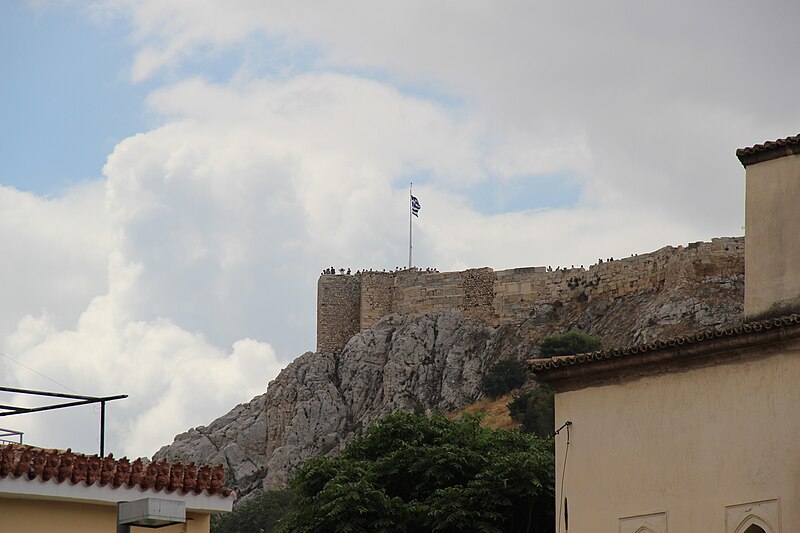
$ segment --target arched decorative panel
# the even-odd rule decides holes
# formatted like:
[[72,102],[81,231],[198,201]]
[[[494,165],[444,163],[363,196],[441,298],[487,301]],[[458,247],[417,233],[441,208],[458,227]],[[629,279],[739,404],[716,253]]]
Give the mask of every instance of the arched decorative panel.
[[619,533],[667,533],[667,517],[665,512],[651,514],[626,517],[619,520]]
[[776,499],[742,504],[726,507],[726,533],[780,533],[780,522],[779,501]]

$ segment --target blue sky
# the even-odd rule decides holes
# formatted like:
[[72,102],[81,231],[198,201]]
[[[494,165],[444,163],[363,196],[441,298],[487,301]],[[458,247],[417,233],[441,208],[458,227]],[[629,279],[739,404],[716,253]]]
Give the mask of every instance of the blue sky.
[[580,184],[573,176],[555,174],[557,175],[538,175],[520,176],[512,179],[498,180],[485,180],[468,189],[467,194],[471,204],[477,212],[487,215],[494,215],[511,212],[535,211],[544,209],[561,208],[568,208],[576,205],[580,197],[581,189]]
[[3,118],[0,128],[0,183],[40,194],[58,194],[77,182],[101,179],[101,170],[107,156],[122,139],[145,128],[148,122],[142,105],[153,83],[131,84],[127,73],[133,49],[129,41],[130,27],[122,18],[99,25],[88,19],[82,11],[65,7],[55,7],[39,10],[20,2],[4,2],[0,7],[0,62],[3,80],[0,86],[0,114]]

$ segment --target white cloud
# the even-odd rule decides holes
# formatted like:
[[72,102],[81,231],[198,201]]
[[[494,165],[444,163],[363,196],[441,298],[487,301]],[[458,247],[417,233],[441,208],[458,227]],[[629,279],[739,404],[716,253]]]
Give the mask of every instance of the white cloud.
[[43,198],[8,187],[0,187],[0,240],[3,251],[3,259],[0,263],[0,279],[4,280],[2,292],[4,303],[0,308],[0,337],[10,333],[21,316],[49,311],[56,326],[66,326],[74,322],[93,296],[106,288],[106,266],[108,254],[113,246],[113,238],[105,206],[104,183],[97,181],[77,186],[60,198]]
[[151,75],[214,50],[228,50],[264,35],[299,48],[313,46],[320,51],[313,69],[376,69],[393,84],[426,86],[463,102],[472,119],[486,132],[497,156],[486,169],[498,173],[581,173],[591,188],[592,197],[627,205],[647,205],[702,229],[712,226],[715,232],[732,233],[741,227],[741,170],[732,154],[736,147],[795,132],[796,118],[784,112],[775,91],[785,94],[800,87],[800,76],[765,51],[792,49],[800,43],[792,24],[800,6],[783,2],[778,4],[674,2],[656,5],[620,0],[598,4],[507,2],[496,3],[408,2],[399,3],[349,2],[348,7],[322,2],[284,4],[253,1],[187,3],[177,0],[148,0],[137,2],[110,2],[113,7],[132,16],[145,51],[136,62],[149,65],[141,71]]
[[[229,353],[210,344],[202,334],[184,330],[167,319],[136,321],[129,316],[127,303],[144,270],[136,266],[120,264],[118,254],[112,254],[110,270],[111,286],[108,294],[94,298],[73,329],[57,330],[47,316],[24,316],[16,331],[6,339],[5,348],[28,368],[4,361],[3,374],[7,380],[33,388],[69,392],[30,372],[31,367],[48,376],[57,376],[57,381],[84,394],[104,395],[129,394],[127,399],[109,404],[109,426],[106,449],[134,456],[149,455],[183,429],[207,422],[237,403],[265,390],[264,375],[275,375],[282,365],[268,344],[247,339],[234,343]],[[57,416],[29,415],[11,422],[14,428],[25,430],[32,444],[66,447],[92,452],[96,452],[97,410],[82,408]]]

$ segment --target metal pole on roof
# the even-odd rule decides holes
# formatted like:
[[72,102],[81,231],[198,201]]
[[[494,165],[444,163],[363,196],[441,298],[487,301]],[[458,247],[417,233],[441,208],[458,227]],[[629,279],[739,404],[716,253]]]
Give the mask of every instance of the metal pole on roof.
[[412,263],[412,224],[413,202],[413,183],[410,183],[410,187],[409,210],[409,253],[408,268],[411,269]]
[[100,458],[104,457],[104,443],[105,421],[105,415],[106,401],[104,400],[100,402],[101,406],[100,419]]

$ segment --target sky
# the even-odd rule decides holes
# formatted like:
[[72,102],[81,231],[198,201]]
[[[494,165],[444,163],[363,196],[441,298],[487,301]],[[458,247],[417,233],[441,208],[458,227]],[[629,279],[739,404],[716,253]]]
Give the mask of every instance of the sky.
[[[800,4],[789,1],[568,2],[451,0],[313,2],[176,0],[12,1],[0,3],[0,292],[0,385],[95,395],[127,394],[129,398],[109,404],[105,449],[117,455],[148,456],[187,428],[203,425],[264,390],[284,365],[315,346],[316,280],[325,267],[392,269],[407,262],[409,182],[423,207],[414,227],[414,265],[448,271],[475,267],[574,266],[744,232],[744,171],[734,156],[737,148],[799,133],[800,121],[791,96],[800,90],[800,71],[786,62],[786,52],[800,49]],[[25,431],[25,442],[89,452],[98,450],[98,407],[81,407],[68,411],[2,418],[0,426]],[[0,403],[30,401],[0,393]]]

